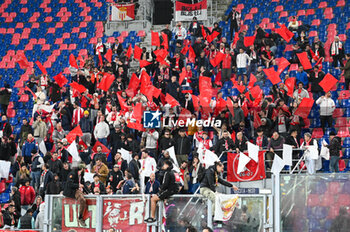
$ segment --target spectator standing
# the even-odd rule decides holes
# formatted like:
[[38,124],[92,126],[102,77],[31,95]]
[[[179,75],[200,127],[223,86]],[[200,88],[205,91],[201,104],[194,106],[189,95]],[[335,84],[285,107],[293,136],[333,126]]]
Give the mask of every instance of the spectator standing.
[[34,149],[31,152],[32,156],[31,175],[31,179],[32,179],[31,183],[31,187],[32,185],[36,191],[39,190],[40,178],[42,166],[44,165],[44,161],[43,159],[37,151],[38,150]]
[[30,182],[28,178],[25,182],[25,183],[19,190],[21,198],[21,206],[26,209],[31,206],[34,202],[36,195],[34,188],[30,185]]
[[94,131],[94,135],[96,139],[97,140],[106,146],[107,146],[107,137],[109,136],[110,132],[109,126],[105,121],[105,116],[103,115],[102,114],[100,122],[96,124]]
[[343,69],[344,71],[345,84],[345,88],[343,89],[348,90],[350,90],[350,53],[348,53],[348,55],[347,53],[345,57],[346,59],[346,63]]
[[[321,126],[323,130],[324,134],[326,128],[330,128],[333,126],[333,118],[332,116],[335,109],[335,103],[333,99],[331,98],[331,94],[332,93],[328,92],[324,95],[317,99],[316,104],[320,106],[320,112]],[[327,127],[326,126],[327,123]]]
[[338,36],[335,36],[334,40],[331,44],[330,49],[330,54],[333,60],[333,68],[338,68],[338,62],[342,68],[343,67],[344,67],[342,60],[344,57],[345,52],[344,51],[343,43],[340,41]]
[[234,36],[233,32],[237,33],[239,29],[240,25],[241,17],[241,13],[237,11],[237,7],[234,5],[233,7],[232,5],[232,10],[229,14],[227,18],[226,23],[230,20],[230,36],[229,38],[233,41]]
[[330,156],[330,171],[333,172],[339,172],[339,166],[340,152],[342,148],[341,143],[341,138],[337,137],[335,132],[333,131],[331,132],[330,133],[330,144],[328,145],[326,145],[329,150]]

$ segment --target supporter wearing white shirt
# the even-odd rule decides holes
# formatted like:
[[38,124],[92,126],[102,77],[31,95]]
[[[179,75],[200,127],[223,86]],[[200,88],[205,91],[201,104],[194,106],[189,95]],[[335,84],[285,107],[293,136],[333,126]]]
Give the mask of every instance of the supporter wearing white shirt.
[[321,97],[317,99],[316,104],[320,106],[320,112],[321,126],[325,132],[326,121],[328,125],[328,127],[332,127],[333,122],[333,118],[332,116],[335,109],[335,103],[331,97],[331,93],[329,92],[328,92],[324,95],[326,96],[321,96]]
[[107,145],[107,137],[109,136],[110,132],[109,126],[105,121],[105,116],[103,115],[101,115],[101,119],[99,123],[97,123],[94,130],[94,134],[95,138],[105,145]]
[[139,160],[141,168],[140,167],[140,172],[141,180],[144,179],[144,182],[140,182],[142,187],[144,183],[145,185],[149,179],[151,174],[156,172],[156,169],[157,165],[155,159],[150,156],[149,157],[148,151],[144,150],[145,151],[142,151],[141,159]]
[[182,26],[181,22],[178,22],[176,26],[173,30],[173,34],[174,33],[178,42],[179,40],[182,45],[182,41],[186,38],[187,34],[187,32],[185,28],[183,27]]
[[247,75],[246,77],[247,71],[247,67],[250,63],[251,58],[250,58],[248,54],[246,54],[244,50],[241,47],[239,50],[240,53],[237,55],[236,60],[237,68],[237,72],[238,82],[242,81],[241,80],[241,76],[245,77],[244,78],[244,82],[246,85],[247,81]]

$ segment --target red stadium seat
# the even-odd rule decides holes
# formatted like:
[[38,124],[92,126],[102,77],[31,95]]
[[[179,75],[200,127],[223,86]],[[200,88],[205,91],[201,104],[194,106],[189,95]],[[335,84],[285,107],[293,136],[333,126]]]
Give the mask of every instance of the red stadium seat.
[[78,55],[85,56],[88,54],[87,49],[81,49],[79,53],[80,54]]
[[121,34],[122,37],[127,37],[129,33],[128,31],[122,31]]
[[87,16],[88,13],[86,11],[82,11],[80,14],[81,17],[83,17]]
[[336,6],[338,7],[342,7],[345,6],[345,0],[340,0],[338,1]]
[[62,38],[65,39],[70,38],[70,33],[63,33]]
[[256,14],[258,12],[258,8],[254,7],[255,8],[251,8],[250,13],[251,14]]
[[91,38],[89,43],[92,44],[96,44],[97,43],[97,39],[98,38],[95,37]]
[[115,38],[114,37],[110,37],[107,39],[107,43],[115,43]]
[[52,11],[53,10],[49,7],[46,7],[44,10],[45,13],[51,13]]
[[35,38],[33,38],[29,40],[29,44],[33,44],[33,45],[37,44],[37,39]]
[[279,12],[283,11],[284,8],[283,5],[280,5],[276,7],[275,12]]
[[63,44],[63,39],[62,38],[58,38],[55,40],[55,44],[59,44],[59,45]]
[[22,8],[20,12],[20,13],[24,13],[24,14],[28,12],[28,8]]
[[308,9],[306,12],[306,16],[310,15],[314,15],[315,13],[314,9]]
[[340,117],[336,118],[336,124],[333,126],[338,128],[340,127],[349,126],[348,119],[345,117]]
[[86,16],[84,19],[85,22],[90,22],[92,19],[92,17],[90,16]]
[[54,34],[56,30],[56,28],[49,28],[47,32],[47,33],[51,33]]
[[305,10],[299,10],[297,14],[297,16],[305,16],[306,14]]
[[45,44],[43,45],[41,50],[43,51],[50,50],[50,45],[49,44]]
[[102,2],[98,2],[94,5],[99,8],[102,7]]
[[25,51],[32,50],[33,50],[33,45],[31,44],[27,44],[24,49]]
[[8,28],[7,30],[7,34],[14,34],[15,33],[15,29],[13,28]]
[[7,115],[10,119],[11,118],[15,117],[16,113],[16,111],[14,109],[10,108],[8,108],[7,111]]
[[288,12],[287,11],[283,11],[281,12],[279,17],[281,18],[284,17],[288,17]]
[[146,36],[146,32],[144,30],[140,30],[137,35],[137,36],[141,37],[145,37]]
[[47,61],[45,62],[44,62],[43,66],[46,68],[51,68],[52,64],[51,61]]
[[77,45],[75,44],[69,44],[68,49],[69,50],[75,50],[77,47]]
[[40,12],[34,12],[33,15],[35,17],[39,17],[40,16]]
[[236,8],[238,9],[236,10],[241,10],[245,8],[244,4],[243,3],[239,3],[241,4],[238,4]]
[[20,99],[17,101],[22,102],[28,102],[29,100],[29,96],[26,94],[22,94],[24,95],[21,95]]
[[83,27],[87,27],[87,23],[85,22],[80,22],[80,23],[79,27],[82,28]]
[[61,44],[59,49],[62,50],[68,50],[68,45],[66,44]]
[[275,24],[273,23],[268,23],[266,28],[268,29],[272,29],[275,28]]
[[246,15],[245,16],[244,20],[252,20],[253,19],[253,15],[250,13]]
[[326,8],[328,4],[327,3],[325,0],[324,2],[320,2],[319,6],[317,7],[320,8]]
[[333,117],[336,118],[341,117],[345,114],[344,113],[342,108],[336,108],[333,113]]
[[310,31],[309,33],[309,37],[314,37],[318,35],[317,31]]
[[47,22],[52,22],[53,18],[51,17],[46,17],[44,21],[44,22],[49,23]]
[[313,128],[312,137],[318,139],[323,137],[324,135],[322,128],[315,128],[314,130]]
[[81,32],[79,35],[79,39],[86,38],[87,36],[88,35],[84,32]]
[[46,43],[46,42],[45,38],[40,38],[39,40],[38,38],[37,44],[42,45]]
[[319,19],[314,19],[312,22],[311,26],[319,26],[320,24],[321,23]]
[[63,23],[61,22],[57,22],[55,26],[55,28],[63,28]]
[[24,27],[23,23],[17,23],[15,28],[23,28]]
[[339,36],[340,41],[346,41],[347,37],[345,34],[341,34],[337,35]]
[[39,28],[40,24],[39,26],[39,23],[35,22],[32,24],[32,28]]
[[80,29],[79,27],[75,27],[72,29],[72,33],[79,33]]
[[347,127],[340,127],[338,131],[337,136],[341,137],[342,138],[348,137],[350,136],[349,132],[349,128]]

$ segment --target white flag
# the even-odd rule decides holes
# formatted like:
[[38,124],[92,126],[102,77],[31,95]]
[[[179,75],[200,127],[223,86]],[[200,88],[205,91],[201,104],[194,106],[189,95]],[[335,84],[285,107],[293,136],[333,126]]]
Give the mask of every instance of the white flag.
[[209,150],[205,149],[203,149],[200,154],[199,157],[200,162],[206,165],[205,166],[207,169],[210,166],[214,165],[215,162],[220,160],[219,159],[218,156],[213,152]]
[[69,147],[68,146],[67,150],[71,155],[73,159],[74,160],[79,162],[80,160],[81,162],[81,159],[79,155],[79,153],[77,149],[76,143],[74,140]]
[[41,110],[39,109],[46,111],[47,113],[51,113],[55,105],[56,104],[50,105],[48,105],[42,104],[38,106],[38,110]]
[[9,175],[11,163],[12,162],[8,161],[0,160],[0,178],[5,178],[7,179]]
[[94,183],[94,181],[93,177],[95,173],[85,172],[84,175],[84,181],[87,182],[88,181],[92,183],[93,181]]
[[282,159],[276,154],[274,154],[274,159],[273,164],[271,170],[271,171],[274,175],[278,175],[284,167],[285,163],[284,163],[283,159]]
[[42,140],[39,145],[39,149],[43,154],[45,156],[47,152],[46,146],[43,140]]
[[259,151],[259,146],[256,145],[249,142],[248,143],[248,153],[249,157],[255,161],[257,163],[258,163]]
[[173,161],[174,166],[179,167],[179,165],[176,158],[175,149],[174,146],[171,147],[165,150],[169,152],[169,155],[170,157]]
[[237,174],[239,174],[245,170],[246,165],[250,162],[251,158],[247,156],[241,152],[239,156],[239,158],[237,170]]
[[132,159],[132,157],[129,151],[128,151],[123,148],[119,149],[118,152],[120,152],[123,159],[127,161],[128,164]]
[[319,155],[327,160],[331,159],[330,158],[330,156],[329,149],[325,146],[329,144],[324,140],[323,139],[320,153],[321,154]]
[[285,164],[285,165],[292,166],[292,159],[293,147],[291,145],[283,144],[283,155],[282,153],[283,160]]
[[225,194],[215,193],[215,205],[214,220],[217,221],[229,221],[235,209],[238,199],[238,195],[234,194],[235,195],[231,195]]

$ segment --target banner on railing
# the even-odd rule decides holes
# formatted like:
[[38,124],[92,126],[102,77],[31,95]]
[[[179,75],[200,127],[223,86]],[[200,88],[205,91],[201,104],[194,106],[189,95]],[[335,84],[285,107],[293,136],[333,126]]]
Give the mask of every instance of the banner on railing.
[[[252,159],[245,165],[243,172],[237,173],[239,162],[239,158],[240,154],[238,153],[228,153],[227,156],[227,180],[231,182],[238,182],[251,181],[264,179],[266,178],[265,169],[264,155],[265,151],[259,151],[258,160],[258,162]],[[248,153],[244,153],[245,155],[249,157]]]
[[111,6],[110,22],[111,21],[128,21],[135,20],[135,4],[116,4],[112,3]]
[[118,231],[122,232],[131,231],[146,231],[148,226],[144,223],[144,219],[146,210],[146,203],[140,198],[127,198],[113,199],[103,198],[103,215],[98,215],[96,208],[96,199],[87,199],[87,209],[84,214],[84,219],[87,226],[83,228],[78,225],[78,213],[79,207],[77,203],[78,202],[73,199],[66,198],[62,200],[62,232],[67,232],[73,229],[77,232],[90,232],[96,231],[96,216],[102,217],[103,231],[107,231],[113,228]]
[[175,17],[175,21],[192,21],[193,17],[197,17],[197,20],[207,20],[207,0],[203,0],[203,1],[193,4],[186,4],[176,0],[175,5],[176,10]]

